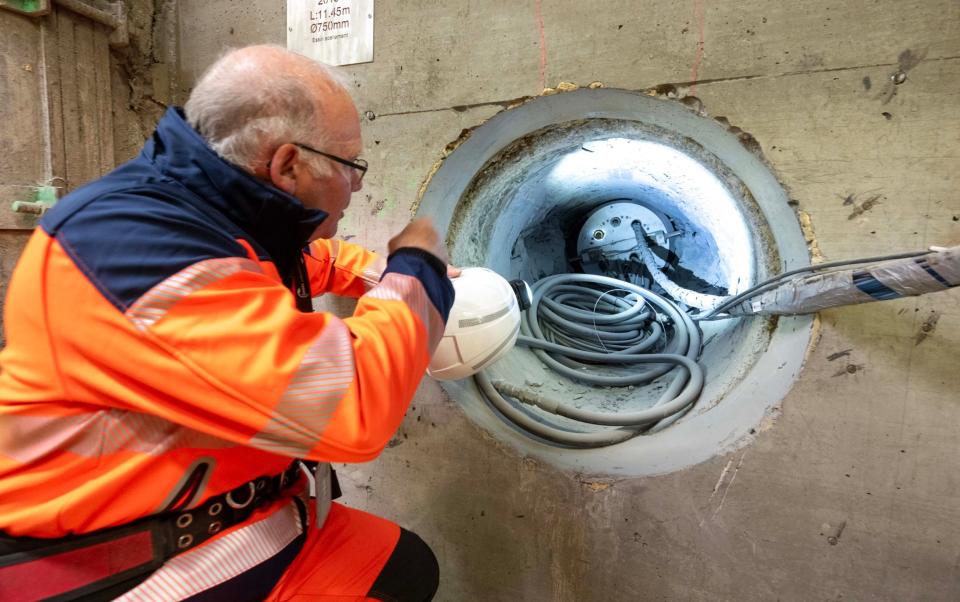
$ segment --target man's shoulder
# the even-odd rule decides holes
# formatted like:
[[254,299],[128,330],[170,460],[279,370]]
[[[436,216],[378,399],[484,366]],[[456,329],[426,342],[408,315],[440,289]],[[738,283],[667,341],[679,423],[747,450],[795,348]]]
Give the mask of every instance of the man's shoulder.
[[245,248],[236,241],[241,236],[226,219],[201,209],[189,198],[190,192],[176,183],[155,178],[132,178],[114,172],[67,195],[40,222],[47,235],[57,240],[76,265],[123,310],[152,287],[197,262],[213,258],[246,256]]
[[193,214],[203,220],[203,216],[196,208],[192,193],[185,187],[145,165],[141,157],[122,165],[111,172],[72,191],[57,203],[41,220],[41,226],[48,234],[55,235],[68,224],[88,218],[101,219],[105,218],[146,221],[166,215],[170,217]]

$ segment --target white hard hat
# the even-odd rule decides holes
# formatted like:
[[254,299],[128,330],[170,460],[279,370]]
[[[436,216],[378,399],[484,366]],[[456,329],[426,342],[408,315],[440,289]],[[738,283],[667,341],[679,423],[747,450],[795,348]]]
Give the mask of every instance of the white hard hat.
[[428,368],[428,374],[437,380],[456,380],[470,376],[491,365],[505,355],[514,345],[518,337],[520,324],[520,309],[514,287],[505,279],[491,270],[481,267],[463,268],[461,276],[451,279],[455,290],[455,300],[449,316],[444,334]]

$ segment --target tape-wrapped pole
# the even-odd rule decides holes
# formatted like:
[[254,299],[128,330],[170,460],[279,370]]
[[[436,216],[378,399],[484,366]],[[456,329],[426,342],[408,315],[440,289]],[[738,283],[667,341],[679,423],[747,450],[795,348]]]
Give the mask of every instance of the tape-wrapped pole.
[[773,288],[743,301],[727,310],[730,315],[782,315],[811,313],[832,307],[913,296],[942,291],[960,285],[960,246],[937,250],[919,257],[893,260],[866,266],[795,276]]

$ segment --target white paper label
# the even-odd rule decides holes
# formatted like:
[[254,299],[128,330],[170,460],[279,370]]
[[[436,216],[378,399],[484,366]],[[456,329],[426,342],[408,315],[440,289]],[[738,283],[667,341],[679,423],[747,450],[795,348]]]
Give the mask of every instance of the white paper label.
[[329,65],[345,65],[373,61],[374,0],[287,0],[287,48]]

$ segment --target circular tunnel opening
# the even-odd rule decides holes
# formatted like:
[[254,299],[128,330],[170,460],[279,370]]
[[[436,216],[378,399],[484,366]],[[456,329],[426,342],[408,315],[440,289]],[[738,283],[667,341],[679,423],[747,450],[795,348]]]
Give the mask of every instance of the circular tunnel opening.
[[[745,290],[767,275],[808,263],[806,246],[782,188],[760,157],[721,124],[694,113],[678,103],[620,90],[583,90],[539,98],[499,114],[475,129],[441,164],[426,187],[418,213],[432,216],[447,233],[452,262],[462,266],[485,266],[508,278],[535,282],[556,274],[579,273],[607,276],[658,292],[687,312]],[[800,368],[810,334],[810,318],[753,318],[700,322],[703,344],[699,359],[706,381],[696,404],[673,420],[613,446],[574,450],[533,436],[503,418],[471,380],[442,383],[445,389],[482,428],[526,453],[565,467],[587,472],[642,475],[664,473],[694,464],[743,443],[783,398]],[[591,411],[615,414],[637,412],[654,406],[672,379],[668,373],[642,386],[598,387],[556,374],[530,349],[519,346],[487,370],[488,377]],[[601,430],[602,426],[586,426],[535,407],[522,408],[535,419],[562,429]],[[598,366],[588,368],[602,375],[609,369]],[[652,252],[641,257],[640,246]]]

